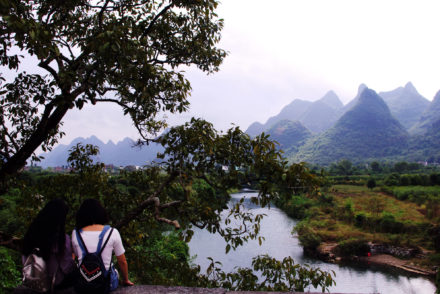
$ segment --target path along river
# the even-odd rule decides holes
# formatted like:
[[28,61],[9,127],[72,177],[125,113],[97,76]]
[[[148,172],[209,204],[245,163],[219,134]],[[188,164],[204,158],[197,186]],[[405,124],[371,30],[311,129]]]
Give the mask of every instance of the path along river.
[[[401,271],[367,264],[332,264],[304,256],[302,248],[296,236],[292,235],[291,232],[297,221],[290,218],[281,210],[273,206],[269,209],[257,207],[248,200],[256,193],[238,193],[232,195],[231,205],[245,196],[244,206],[255,214],[266,214],[261,223],[261,234],[266,239],[260,247],[257,240],[252,240],[235,250],[225,254],[225,241],[217,234],[211,234],[204,230],[195,230],[194,236],[189,244],[191,256],[196,256],[194,263],[199,264],[204,272],[209,264],[207,257],[211,257],[215,260],[222,262],[224,271],[233,271],[236,266],[250,267],[252,259],[255,255],[267,254],[278,259],[291,256],[296,263],[307,264],[317,267],[327,271],[333,270],[336,274],[336,286],[330,287],[330,292],[354,293],[413,294],[435,294],[435,286],[431,281],[425,278],[407,274]],[[317,289],[307,289],[312,291]]]

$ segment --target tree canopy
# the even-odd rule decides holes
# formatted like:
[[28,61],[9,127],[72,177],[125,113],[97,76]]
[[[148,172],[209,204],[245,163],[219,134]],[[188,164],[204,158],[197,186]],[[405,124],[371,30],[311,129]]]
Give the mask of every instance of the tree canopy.
[[[0,96],[0,178],[13,174],[22,167],[31,156],[36,159],[35,150],[40,146],[47,151],[65,134],[61,131],[62,119],[70,109],[75,108],[81,109],[85,104],[114,103],[120,106],[125,114],[130,116],[141,137],[147,139],[167,123],[158,116],[164,112],[181,112],[186,110],[189,104],[187,98],[192,88],[185,76],[181,66],[194,66],[208,73],[216,72],[226,54],[224,50],[216,48],[224,22],[214,13],[219,1],[213,0],[172,0],[168,1],[122,0],[69,0],[65,1],[49,0],[13,0],[0,2],[0,59],[1,65],[16,73],[13,81],[2,80]],[[23,62],[32,63],[38,70],[34,73],[27,73],[22,68]]]

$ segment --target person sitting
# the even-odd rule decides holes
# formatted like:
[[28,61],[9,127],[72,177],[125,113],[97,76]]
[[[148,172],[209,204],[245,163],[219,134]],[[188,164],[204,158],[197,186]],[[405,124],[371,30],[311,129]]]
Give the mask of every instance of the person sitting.
[[[78,237],[84,242],[84,245],[87,252],[92,253],[96,252],[100,242],[103,248],[101,256],[102,257],[102,261],[107,271],[111,270],[112,253],[115,253],[122,277],[122,285],[131,286],[134,284],[128,279],[128,267],[125,255],[125,250],[123,246],[120,234],[117,229],[109,230],[105,231],[102,237],[103,241],[99,242],[100,236],[103,231],[105,226],[108,222],[108,217],[106,211],[99,201],[94,199],[86,199],[81,205],[76,215],[76,225],[75,229],[72,233],[72,238],[73,252],[77,257],[80,265],[84,256]],[[111,288],[110,290],[115,290]]]
[[65,225],[68,208],[65,202],[61,199],[56,199],[47,203],[32,222],[29,227],[24,237],[22,245],[22,262],[25,265],[29,255],[34,253],[43,258],[46,264],[46,274],[53,289],[63,289],[72,286],[76,279],[75,263],[72,257],[72,253],[71,240],[69,236],[65,234]]

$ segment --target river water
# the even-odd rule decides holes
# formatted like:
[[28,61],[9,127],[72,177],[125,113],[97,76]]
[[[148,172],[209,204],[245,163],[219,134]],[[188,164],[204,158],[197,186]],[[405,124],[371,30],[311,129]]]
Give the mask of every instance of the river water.
[[[290,256],[294,259],[295,263],[308,264],[326,271],[333,270],[336,274],[336,285],[330,288],[330,292],[355,293],[365,293],[400,294],[404,293],[413,294],[435,294],[435,286],[431,281],[425,278],[416,276],[397,270],[365,264],[347,264],[343,265],[326,263],[303,255],[303,250],[296,236],[292,235],[291,232],[297,221],[290,218],[281,210],[273,206],[269,209],[256,206],[249,201],[250,197],[257,195],[253,193],[233,193],[230,206],[245,196],[244,206],[255,214],[266,214],[261,223],[261,234],[266,239],[260,247],[257,240],[252,240],[240,247],[225,254],[226,242],[217,234],[211,234],[204,230],[196,229],[193,238],[189,244],[191,256],[195,256],[194,263],[199,264],[204,272],[210,263],[207,257],[211,257],[215,260],[222,263],[224,272],[233,271],[236,266],[251,267],[252,257],[262,254],[267,254],[278,259]],[[320,292],[321,289],[311,288],[306,290]]]

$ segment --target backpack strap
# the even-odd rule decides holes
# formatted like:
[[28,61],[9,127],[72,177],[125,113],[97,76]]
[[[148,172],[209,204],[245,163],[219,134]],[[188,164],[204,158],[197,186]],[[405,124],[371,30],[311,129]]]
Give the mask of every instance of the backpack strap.
[[81,229],[75,229],[77,240],[80,247],[82,251],[83,255],[84,256],[89,253],[80,233]]
[[[99,252],[99,256],[100,255],[107,244],[110,238],[113,231],[113,228],[111,228],[110,232],[103,246],[102,245],[103,239],[106,232],[110,229],[110,225],[105,225],[99,236],[99,239],[97,248],[96,252]],[[83,254],[83,256],[89,253],[80,233],[82,231],[80,230],[75,229],[77,240]]]
[[98,245],[97,252],[99,252],[99,255],[101,255],[111,236],[113,231],[113,229],[112,227],[105,241],[103,246],[101,248],[102,241],[105,234],[108,229],[110,229],[110,226],[106,225],[101,233],[99,237],[99,241]]

